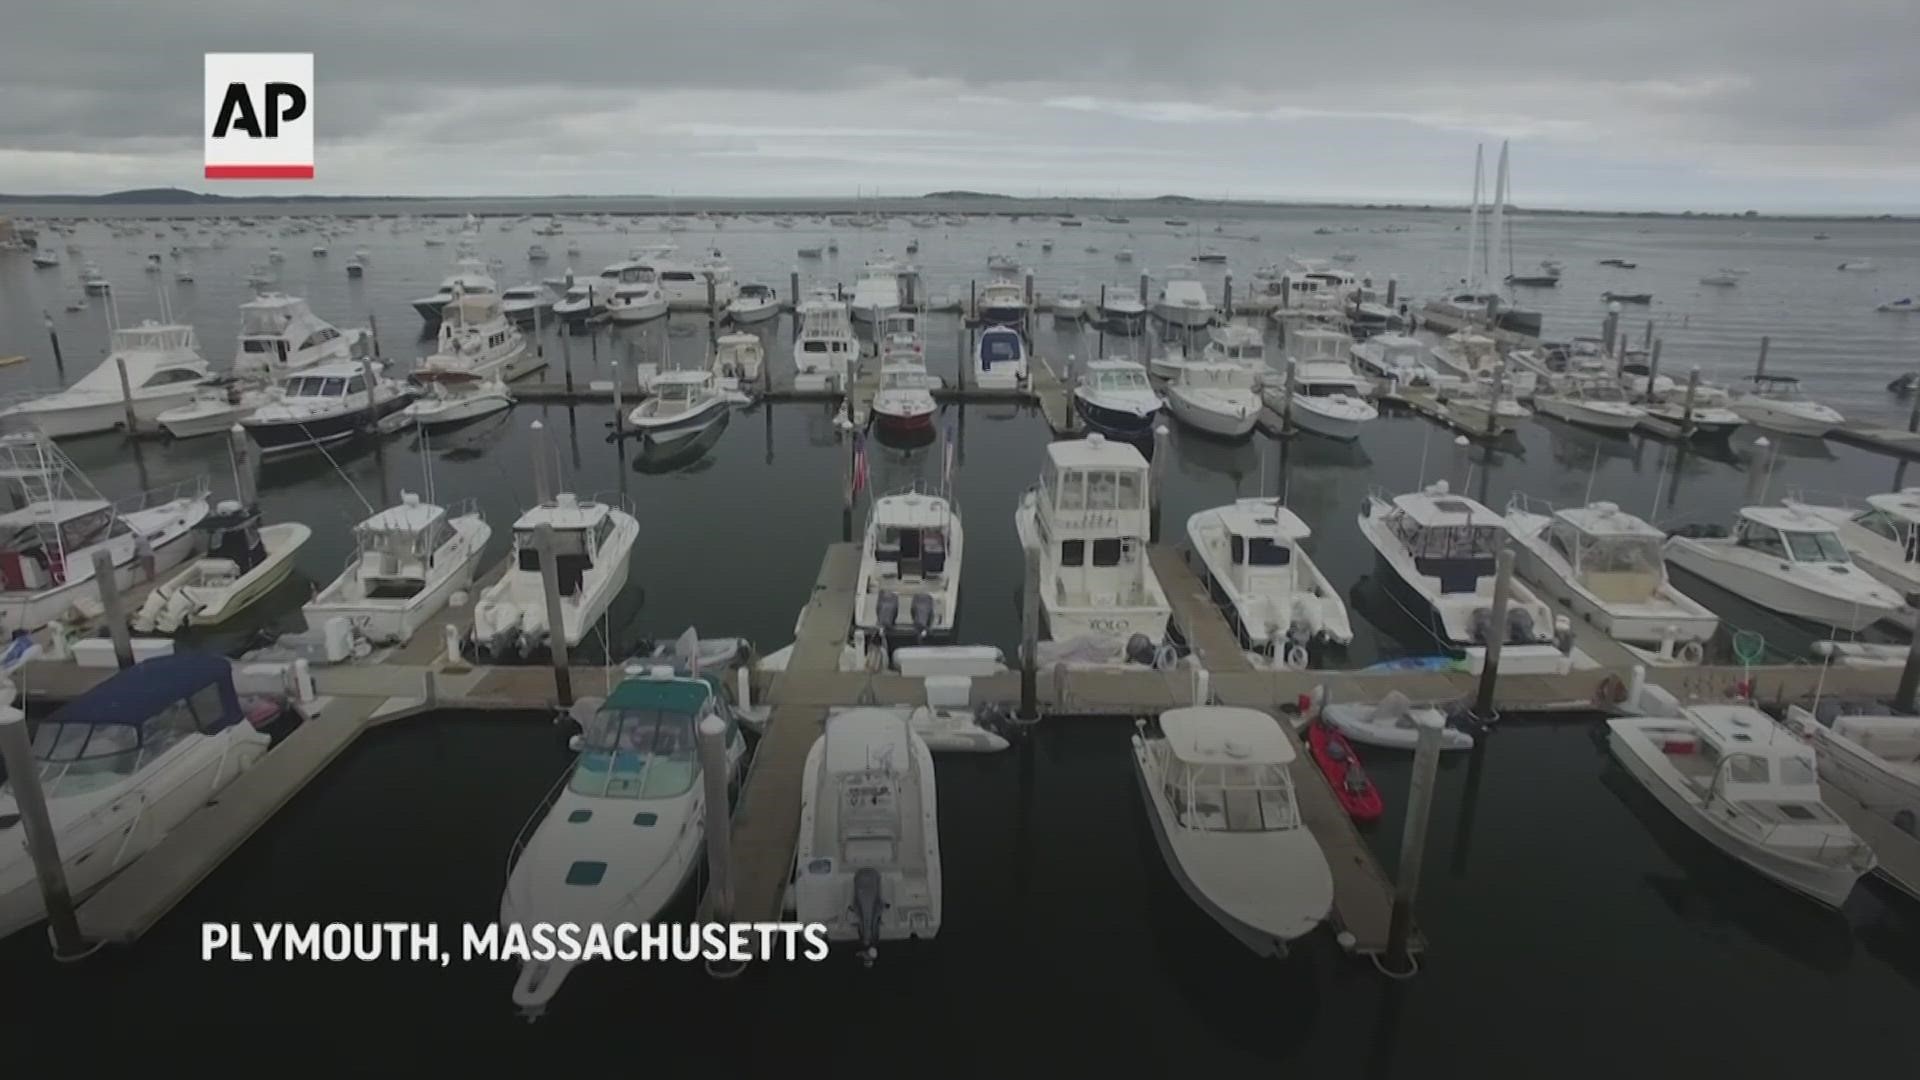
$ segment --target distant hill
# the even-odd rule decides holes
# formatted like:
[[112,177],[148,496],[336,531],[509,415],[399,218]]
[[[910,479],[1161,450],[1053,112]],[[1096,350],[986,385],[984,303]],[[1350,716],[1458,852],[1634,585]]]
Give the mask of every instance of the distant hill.
[[138,205],[143,206],[310,202],[393,202],[418,201],[422,196],[340,196],[287,194],[231,196],[199,192],[173,187],[128,190],[96,195],[70,194],[0,194],[0,203],[116,205]]
[[1186,196],[1174,194],[1166,194],[1154,198],[1148,201],[1156,203],[1198,204],[1201,200]]
[[951,190],[929,193],[921,197],[925,199],[976,199],[1009,200],[1013,197],[1004,194],[980,192],[965,190]]

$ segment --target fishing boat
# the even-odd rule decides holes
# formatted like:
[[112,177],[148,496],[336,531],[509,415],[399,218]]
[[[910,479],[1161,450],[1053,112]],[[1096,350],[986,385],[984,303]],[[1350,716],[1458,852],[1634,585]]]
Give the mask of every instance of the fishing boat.
[[1647,417],[1645,410],[1627,400],[1626,393],[1613,379],[1588,377],[1565,380],[1553,393],[1535,393],[1531,403],[1535,412],[1588,428],[1611,432],[1627,432],[1639,425]]
[[849,313],[854,321],[876,325],[901,308],[900,265],[883,255],[867,262],[856,279]]
[[876,430],[884,437],[903,438],[930,434],[938,407],[931,392],[938,382],[917,359],[885,361],[881,366],[880,381],[870,405]]
[[316,365],[288,378],[283,385],[270,389],[267,401],[238,422],[265,456],[281,456],[343,441],[359,434],[400,425],[399,416],[419,393],[417,386],[387,377],[377,363],[365,361],[358,363],[335,362]]
[[1029,378],[1029,358],[1026,340],[1018,329],[1008,326],[995,325],[982,329],[975,339],[972,379],[975,388],[1007,390],[1025,386]]
[[773,318],[779,314],[781,305],[777,294],[771,286],[750,283],[741,285],[735,298],[727,305],[726,312],[727,318],[736,325],[757,323]]
[[1702,276],[1699,280],[1699,284],[1721,287],[1733,287],[1739,284],[1740,276],[1724,270]]
[[32,429],[57,440],[125,429],[131,412],[134,423],[150,429],[162,413],[190,402],[213,373],[198,351],[197,337],[191,326],[147,320],[136,326],[112,330],[109,355],[101,363],[66,388],[50,392],[32,392],[0,411],[0,427],[14,431]]
[[1728,407],[1748,422],[1765,429],[1788,434],[1823,436],[1846,421],[1836,410],[1806,397],[1796,376],[1754,375],[1752,389],[1729,399]]
[[1262,406],[1259,377],[1249,368],[1229,361],[1187,361],[1167,387],[1168,408],[1177,419],[1201,432],[1228,438],[1242,438],[1250,434],[1258,422]]
[[541,525],[551,528],[554,569],[558,579],[563,626],[558,628],[569,648],[577,646],[628,582],[630,557],[638,534],[638,521],[626,511],[595,500],[582,500],[572,493],[561,493],[524,513],[513,525],[514,562],[502,578],[483,592],[474,608],[471,638],[482,659],[494,661],[510,657],[529,658],[548,648],[556,629],[549,625],[547,601],[543,586],[539,535]]
[[1176,267],[1171,269],[1153,306],[1153,314],[1164,322],[1174,326],[1189,329],[1205,327],[1213,321],[1216,311],[1194,269],[1190,267]]
[[827,293],[815,292],[799,305],[800,327],[793,344],[793,359],[797,382],[814,382],[833,389],[844,388],[857,371],[860,353],[860,343],[854,332],[846,304]]
[[1146,314],[1146,307],[1138,291],[1130,286],[1109,285],[1103,288],[1097,310],[1100,323],[1108,330],[1125,334],[1135,334],[1143,328]]
[[1860,501],[1847,497],[1821,499],[1804,492],[1793,492],[1782,502],[1786,507],[1821,518],[1832,525],[1854,563],[1904,597],[1920,593],[1920,547],[1920,488],[1908,487],[1896,492],[1871,495]]
[[1881,303],[1876,307],[1877,311],[1885,313],[1909,313],[1920,312],[1920,298],[1906,297]]
[[922,641],[952,636],[957,616],[963,549],[961,519],[950,498],[913,490],[874,499],[864,534],[862,560],[855,586],[854,626],[859,630]]
[[[1813,710],[1789,704],[1782,723],[1812,745],[1823,792],[1832,807],[1855,828],[1865,830],[1871,823],[1858,821],[1855,814],[1865,814],[1904,835],[1905,847],[1920,844],[1920,717],[1876,701],[1816,700]],[[1920,896],[1920,878],[1897,876],[1891,863],[1884,861],[1877,868],[1912,895]],[[1883,845],[1875,830],[1865,833],[1885,860],[1900,843],[1890,834]],[[1906,867],[1919,866],[1908,859]]]
[[527,282],[506,287],[499,292],[497,302],[500,313],[508,320],[517,325],[536,323],[542,317],[551,314],[556,299],[544,284]]
[[1531,416],[1532,412],[1519,402],[1511,387],[1503,386],[1498,400],[1493,397],[1493,388],[1490,383],[1478,381],[1463,388],[1447,391],[1440,406],[1457,427],[1474,434],[1498,437],[1514,431],[1520,423]]
[[542,353],[529,347],[524,337],[504,312],[501,295],[492,293],[467,294],[457,291],[439,325],[436,350],[419,363],[414,375],[456,373],[509,382],[547,367]]
[[927,743],[897,710],[855,708],[829,716],[806,757],[792,888],[797,921],[825,926],[829,940],[857,943],[863,963],[872,964],[882,941],[934,938],[939,932],[942,914],[942,883],[934,762]]
[[1005,277],[997,277],[979,290],[975,306],[977,318],[988,325],[1014,327],[1024,325],[1030,313],[1030,307],[1024,287],[1021,283]]
[[55,268],[61,265],[61,257],[58,249],[50,248],[36,248],[33,253],[31,261],[35,269]]
[[[697,740],[702,724],[717,718],[723,725],[728,787],[736,780],[745,749],[737,718],[709,676],[674,677],[671,667],[662,666],[626,677],[584,721],[568,745],[578,755],[527,823],[512,848],[500,908],[500,924],[531,935],[537,925],[566,924],[601,928],[611,936],[620,925],[654,923],[704,866],[707,818],[706,779]],[[511,992],[514,1005],[528,1018],[542,1015],[578,962],[559,958],[524,962]]]
[[1607,720],[1609,749],[1626,772],[1687,828],[1768,879],[1828,907],[1838,908],[1875,863],[1874,853],[1822,799],[1814,750],[1758,710],[1745,704],[1686,706],[1673,718],[1630,716]]
[[1839,630],[1857,632],[1881,620],[1898,622],[1908,617],[1902,596],[1854,562],[1832,522],[1800,506],[1741,508],[1731,531],[1695,529],[1669,535],[1663,549],[1667,561],[1763,608]]
[[[69,896],[76,902],[86,900],[115,875],[138,861],[261,759],[272,739],[248,723],[233,684],[232,665],[223,657],[199,652],[154,657],[121,671],[72,700],[35,725],[32,749]],[[0,820],[9,824],[0,834],[0,938],[42,921],[46,912],[11,785],[0,789]]]
[[1368,823],[1378,820],[1384,812],[1384,801],[1377,788],[1365,771],[1356,752],[1341,731],[1325,723],[1315,723],[1308,726],[1308,746],[1310,754],[1343,809],[1357,822]]
[[111,292],[112,288],[110,280],[106,278],[96,263],[89,261],[84,263],[81,275],[81,283],[86,294],[93,295],[103,295]]
[[1507,509],[1506,522],[1518,545],[1516,571],[1541,593],[1569,607],[1577,617],[1630,648],[1663,661],[1698,664],[1719,626],[1718,617],[1679,589],[1668,577],[1662,550],[1664,533],[1609,501],[1558,509],[1516,493]]
[[1278,415],[1285,415],[1301,429],[1339,442],[1357,439],[1364,425],[1378,418],[1378,410],[1366,399],[1371,386],[1355,372],[1350,359],[1353,343],[1349,335],[1333,330],[1309,327],[1296,330],[1288,336],[1289,359],[1292,365],[1291,390],[1283,380],[1268,380],[1262,387],[1263,402]]
[[1141,720],[1132,741],[1134,771],[1148,819],[1167,868],[1192,901],[1236,939],[1260,956],[1285,956],[1294,941],[1316,929],[1332,912],[1333,882],[1327,859],[1301,816],[1289,768],[1297,755],[1276,720],[1262,711],[1221,706],[1201,706],[1165,711],[1153,726]]
[[724,417],[732,404],[739,400],[739,394],[722,390],[712,369],[690,369],[662,372],[653,379],[650,396],[631,410],[627,422],[638,435],[656,442],[672,441],[697,434]]
[[1245,648],[1272,655],[1295,670],[1307,667],[1310,647],[1347,646],[1354,638],[1349,613],[1339,594],[1303,548],[1312,531],[1299,516],[1273,499],[1244,498],[1227,505],[1200,511],[1187,520],[1189,548],[1200,561],[1215,593],[1223,595],[1237,635]]
[[310,526],[296,521],[262,527],[258,506],[248,506],[237,500],[224,500],[198,524],[206,539],[204,555],[187,564],[178,574],[156,585],[130,621],[134,632],[172,634],[186,628],[216,625],[240,612],[285,580],[294,567],[293,557],[311,536]]
[[[1201,361],[1235,364],[1246,368],[1263,381],[1275,376],[1268,361],[1264,335],[1258,327],[1236,322],[1209,328],[1207,341],[1201,352]],[[1309,335],[1324,332],[1309,328],[1303,328],[1295,333]],[[1170,368],[1163,376],[1171,379],[1175,375]],[[1334,331],[1323,331],[1343,338]]]
[[354,527],[355,552],[342,572],[301,610],[309,628],[322,629],[338,618],[372,644],[405,643],[444,607],[455,592],[469,587],[492,531],[471,499],[446,507],[422,500],[417,493],[402,492],[399,504],[374,513]]
[[1318,720],[1350,741],[1387,749],[1411,751],[1417,749],[1422,728],[1437,728],[1440,732],[1440,750],[1451,751],[1471,749],[1475,739],[1468,732],[1448,726],[1445,715],[1432,706],[1415,706],[1400,690],[1392,690],[1379,702],[1334,703],[1325,701],[1325,693],[1322,687],[1316,694]]
[[1091,428],[1120,438],[1137,439],[1148,435],[1166,402],[1153,388],[1142,365],[1127,359],[1106,359],[1087,362],[1072,393],[1075,411]]
[[1435,384],[1437,373],[1426,362],[1428,347],[1416,338],[1392,332],[1375,335],[1352,346],[1351,355],[1358,369],[1364,374],[1400,387],[1429,387]]
[[669,261],[662,262],[658,269],[658,285],[671,310],[706,311],[710,308],[721,311],[738,296],[738,285],[731,267],[714,252],[694,265],[684,265]]
[[605,312],[607,299],[615,286],[595,277],[589,279],[567,281],[563,294],[553,305],[552,312],[555,317],[568,324],[577,324]]
[[1056,322],[1063,321],[1078,322],[1085,317],[1087,305],[1083,296],[1076,287],[1064,287],[1055,297],[1052,304],[1052,315]]
[[765,368],[765,350],[761,338],[754,333],[737,332],[720,335],[716,340],[711,366],[721,390],[739,393],[763,384]]
[[512,408],[516,400],[508,386],[497,377],[481,377],[464,371],[416,371],[412,379],[422,390],[402,412],[403,419],[422,427],[431,428],[461,424]]
[[1844,272],[1875,272],[1880,268],[1870,259],[1863,258],[1844,261],[1837,265],[1837,270]]
[[272,399],[268,390],[292,374],[321,364],[355,361],[369,353],[371,333],[364,329],[341,330],[313,313],[304,298],[265,292],[240,305],[241,325],[231,370],[200,385],[192,401],[160,413],[156,419],[172,438],[184,439],[229,432],[234,425]]

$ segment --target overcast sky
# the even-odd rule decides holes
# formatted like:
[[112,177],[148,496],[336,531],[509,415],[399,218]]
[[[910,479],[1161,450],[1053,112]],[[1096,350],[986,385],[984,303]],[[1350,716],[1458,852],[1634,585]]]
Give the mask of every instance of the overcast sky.
[[[1474,143],[1513,139],[1514,201],[1527,205],[1614,208],[1915,211],[1920,199],[1920,0],[1371,0],[1362,4],[1279,0],[752,0],[688,4],[643,0],[302,0],[22,0],[8,9],[0,51],[0,192],[98,192],[157,185],[240,193],[483,195],[529,194],[904,195],[960,187],[1022,195],[1135,195],[1463,203],[1471,186]],[[201,174],[204,51],[312,51],[316,57],[317,176],[311,183],[207,182]]]

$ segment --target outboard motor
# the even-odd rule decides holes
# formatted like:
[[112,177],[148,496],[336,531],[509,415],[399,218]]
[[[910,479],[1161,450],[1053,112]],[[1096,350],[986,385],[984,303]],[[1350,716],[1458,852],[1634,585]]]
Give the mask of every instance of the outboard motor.
[[924,640],[929,632],[934,621],[935,605],[933,597],[926,593],[918,593],[912,597],[910,609],[912,623],[919,639]]
[[854,875],[852,911],[855,915],[863,965],[871,966],[876,956],[882,914],[887,905],[881,894],[881,877],[874,867],[862,867]]
[[1507,613],[1508,643],[1523,644],[1534,642],[1538,637],[1532,613],[1523,607],[1510,607]]
[[1125,656],[1131,662],[1151,667],[1154,663],[1155,651],[1153,643],[1143,634],[1135,633],[1128,638],[1125,648]]
[[1473,639],[1476,643],[1484,645],[1491,643],[1492,615],[1490,607],[1477,608],[1472,614],[1470,622]]
[[896,625],[900,598],[894,592],[883,590],[877,595],[875,608],[877,624],[884,633]]

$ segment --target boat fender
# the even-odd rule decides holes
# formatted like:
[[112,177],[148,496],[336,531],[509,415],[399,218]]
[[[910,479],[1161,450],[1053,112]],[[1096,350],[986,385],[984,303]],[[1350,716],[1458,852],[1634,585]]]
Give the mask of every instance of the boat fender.
[[1153,666],[1159,670],[1171,670],[1179,664],[1179,655],[1172,645],[1164,643],[1155,650],[1153,657]]
[[1596,686],[1593,699],[1596,705],[1616,705],[1624,701],[1626,696],[1626,686],[1618,675],[1609,675]]
[[1677,650],[1677,657],[1683,664],[1696,665],[1702,662],[1705,654],[1703,645],[1698,640],[1690,640],[1681,644]]
[[1285,651],[1285,665],[1292,670],[1305,670],[1309,664],[1309,655],[1307,649],[1302,645],[1295,643],[1288,645]]
[[1135,633],[1129,636],[1124,647],[1124,655],[1127,660],[1145,666],[1158,666],[1156,652],[1152,643],[1144,634]]
[[1526,644],[1534,641],[1537,637],[1533,615],[1524,608],[1517,607],[1509,610],[1507,614],[1507,644]]

